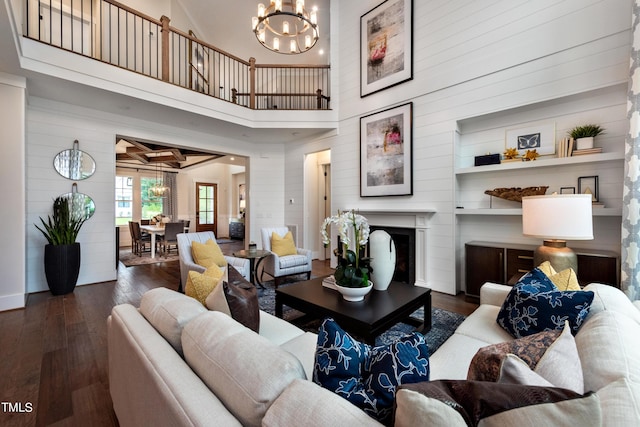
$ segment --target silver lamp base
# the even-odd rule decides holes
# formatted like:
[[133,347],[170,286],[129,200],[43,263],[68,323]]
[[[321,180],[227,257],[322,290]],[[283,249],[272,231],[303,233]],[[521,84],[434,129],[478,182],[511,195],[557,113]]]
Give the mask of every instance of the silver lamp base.
[[572,249],[566,246],[566,241],[562,240],[545,240],[542,246],[539,246],[534,252],[534,267],[538,266],[545,261],[549,261],[553,268],[558,272],[571,267],[577,274],[578,270],[577,255]]

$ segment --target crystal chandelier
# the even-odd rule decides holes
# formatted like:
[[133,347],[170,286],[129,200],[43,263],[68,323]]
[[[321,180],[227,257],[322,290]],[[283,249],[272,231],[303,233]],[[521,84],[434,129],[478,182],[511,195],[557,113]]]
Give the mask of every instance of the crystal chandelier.
[[319,37],[319,31],[317,21],[317,8],[315,7],[309,12],[305,9],[304,0],[292,0],[288,1],[278,0],[273,0],[267,8],[263,3],[258,4],[258,15],[252,18],[252,28],[259,42],[268,49],[282,54],[298,54],[306,52],[315,45]]

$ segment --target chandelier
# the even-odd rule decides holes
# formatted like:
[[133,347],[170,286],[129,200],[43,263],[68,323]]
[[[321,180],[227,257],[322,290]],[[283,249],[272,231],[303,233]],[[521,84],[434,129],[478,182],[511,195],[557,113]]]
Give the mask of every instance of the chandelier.
[[162,181],[158,179],[158,167],[156,164],[156,175],[154,184],[148,189],[148,193],[150,197],[155,198],[161,198],[166,196],[166,194],[169,190],[168,186],[164,186]]
[[259,42],[268,49],[282,54],[298,54],[306,52],[315,45],[319,37],[319,31],[317,23],[317,8],[315,7],[308,13],[304,6],[304,0],[272,0],[268,8],[262,3],[258,4],[258,15],[252,18],[252,28]]

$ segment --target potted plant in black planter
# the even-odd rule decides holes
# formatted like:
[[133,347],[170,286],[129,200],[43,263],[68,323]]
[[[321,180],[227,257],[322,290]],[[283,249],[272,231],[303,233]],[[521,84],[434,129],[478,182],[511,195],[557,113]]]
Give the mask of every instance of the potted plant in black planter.
[[80,266],[80,244],[75,241],[81,227],[88,218],[87,216],[77,217],[72,214],[72,197],[60,196],[55,199],[53,205],[53,215],[48,217],[48,221],[40,218],[43,228],[35,226],[44,235],[48,242],[45,248],[44,262],[46,279],[50,290],[53,295],[63,295],[74,291],[78,277]]

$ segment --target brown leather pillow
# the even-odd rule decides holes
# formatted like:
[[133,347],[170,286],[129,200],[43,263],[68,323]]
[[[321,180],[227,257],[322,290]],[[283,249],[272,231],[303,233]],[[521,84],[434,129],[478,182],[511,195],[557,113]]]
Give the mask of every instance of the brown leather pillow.
[[232,318],[247,327],[258,333],[260,321],[259,310],[259,306],[256,288],[247,282],[235,281],[230,283],[224,282],[223,285],[224,293],[229,309]]

